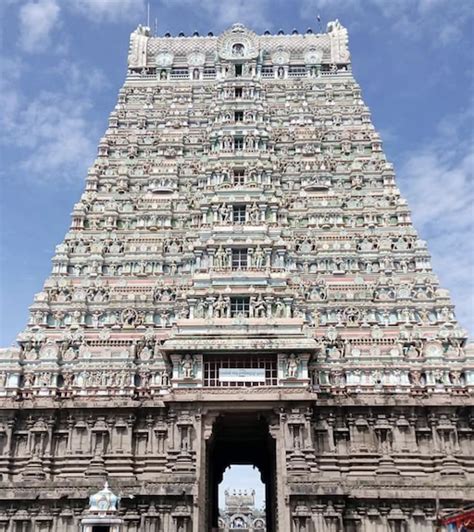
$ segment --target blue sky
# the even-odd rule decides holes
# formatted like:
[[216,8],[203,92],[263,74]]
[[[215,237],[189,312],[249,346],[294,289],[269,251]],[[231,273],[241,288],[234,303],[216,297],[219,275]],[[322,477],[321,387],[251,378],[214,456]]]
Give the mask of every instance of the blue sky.
[[[320,13],[323,25],[337,17],[349,30],[353,67],[389,159],[395,164],[399,184],[413,212],[413,220],[433,255],[433,264],[443,286],[450,288],[462,326],[474,332],[473,301],[473,149],[474,1],[467,0],[151,0],[150,5],[152,27],[157,19],[158,33],[219,32],[238,20],[257,31],[317,28],[316,15]],[[2,33],[0,113],[0,187],[0,346],[10,345],[26,323],[27,309],[51,270],[50,259],[69,226],[71,209],[81,194],[87,169],[95,157],[97,142],[106,129],[107,120],[125,76],[129,35],[138,23],[146,22],[146,0],[4,0],[0,2]]]

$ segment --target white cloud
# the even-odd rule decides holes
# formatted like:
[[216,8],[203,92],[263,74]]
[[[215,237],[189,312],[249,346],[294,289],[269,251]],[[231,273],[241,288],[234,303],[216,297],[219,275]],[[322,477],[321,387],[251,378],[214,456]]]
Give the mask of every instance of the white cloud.
[[17,147],[26,148],[25,157],[20,163],[20,167],[31,175],[43,180],[50,180],[53,176],[67,179],[75,176],[75,165],[83,165],[85,160],[89,160],[96,149],[90,135],[90,125],[86,116],[91,104],[86,100],[80,100],[52,92],[42,92],[21,111],[18,117],[18,123],[11,131]]
[[28,52],[39,52],[44,50],[49,45],[51,38],[51,33],[59,22],[60,10],[56,0],[39,0],[35,2],[28,2],[21,7],[19,12],[20,22],[20,39],[19,43],[22,49]]
[[144,22],[147,14],[145,0],[74,0],[68,4],[73,9],[84,15],[91,20],[97,22],[101,22],[105,21],[114,22],[140,19]]
[[[71,180],[84,177],[87,163],[91,162],[95,153],[99,131],[91,110],[93,106],[93,95],[106,86],[105,76],[99,71],[82,68],[73,63],[68,62],[66,70],[61,63],[50,71],[50,75],[56,77],[58,89],[38,91],[33,97],[29,97],[19,89],[21,81],[17,75],[11,75],[4,85],[6,89],[0,102],[6,110],[0,117],[0,143],[9,148],[15,150],[15,174],[37,181]],[[6,162],[1,172],[5,174],[14,172]]]
[[17,112],[20,104],[20,96],[17,88],[17,84],[22,74],[24,67],[23,63],[20,58],[14,56],[2,58],[2,74],[0,77],[0,109],[2,109],[2,113],[0,115],[0,124],[8,122],[12,120]]
[[[433,46],[442,46],[460,40],[465,28],[471,29],[474,12],[474,3],[468,0],[459,1],[445,0],[366,0],[362,2],[358,0],[302,0],[300,11],[302,16],[313,20],[318,12],[325,18],[325,14],[329,12],[338,16],[343,24],[351,27],[363,25],[369,31],[386,31],[388,26],[390,30],[400,34],[407,38],[416,41],[424,40],[426,45]],[[373,20],[373,14],[379,15],[386,20],[387,26],[378,24],[367,28],[368,15]]]
[[439,273],[441,285],[450,289],[460,323],[474,334],[474,252],[472,235],[474,231],[474,151],[472,139],[472,129],[474,105],[462,115],[447,117],[441,122],[430,143],[406,155],[399,172],[401,192],[406,196],[412,209],[413,220],[422,237],[428,240],[428,246],[431,253],[434,270]]

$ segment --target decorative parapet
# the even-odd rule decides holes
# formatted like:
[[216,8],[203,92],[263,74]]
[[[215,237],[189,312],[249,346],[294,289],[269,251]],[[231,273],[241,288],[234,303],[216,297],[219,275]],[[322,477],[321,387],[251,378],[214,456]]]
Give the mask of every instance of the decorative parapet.
[[252,65],[246,73],[266,77],[270,66],[274,67],[271,77],[294,77],[298,66],[309,76],[323,70],[322,65],[333,65],[333,73],[337,72],[339,64],[347,67],[350,63],[347,30],[337,21],[328,23],[326,33],[314,34],[311,30],[301,35],[296,33],[271,35],[267,33],[259,36],[241,24],[236,23],[218,37],[211,35],[200,37],[171,36],[159,37],[152,36],[149,28],[140,25],[131,35],[128,61],[128,65],[131,72],[153,73],[158,79],[164,80],[209,79],[226,76],[226,63],[231,64],[246,62]]

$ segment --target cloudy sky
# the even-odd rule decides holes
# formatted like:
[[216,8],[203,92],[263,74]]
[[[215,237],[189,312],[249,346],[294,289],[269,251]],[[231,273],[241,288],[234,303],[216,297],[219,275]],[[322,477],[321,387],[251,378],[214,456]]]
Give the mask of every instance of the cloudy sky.
[[[152,26],[160,33],[221,31],[235,21],[241,21],[257,31],[317,28],[316,15],[321,14],[322,24],[337,17],[349,29],[354,73],[384,141],[387,156],[396,166],[398,182],[412,209],[415,226],[429,245],[435,270],[444,286],[451,290],[461,325],[474,332],[473,301],[473,154],[474,101],[473,96],[474,0],[150,0]],[[146,0],[0,0],[2,40],[0,88],[0,300],[0,346],[9,346],[26,323],[27,309],[48,274],[55,245],[61,241],[69,225],[70,211],[82,192],[87,169],[95,157],[97,142],[103,133],[125,75],[129,33],[140,23],[146,23]],[[227,477],[225,482],[238,488],[249,487],[248,476],[238,475],[233,479]]]

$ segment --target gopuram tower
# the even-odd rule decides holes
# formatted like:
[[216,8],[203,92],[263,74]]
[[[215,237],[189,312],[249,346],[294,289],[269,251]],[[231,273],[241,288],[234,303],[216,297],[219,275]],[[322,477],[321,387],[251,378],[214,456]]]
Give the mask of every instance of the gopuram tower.
[[266,486],[266,528],[271,532],[434,532],[439,517],[473,499],[473,351],[454,316],[452,302],[432,271],[426,244],[417,235],[359,88],[352,75],[346,29],[336,20],[322,34],[258,35],[238,23],[218,36],[154,37],[141,25],[131,35],[127,77],[87,178],[84,194],[73,209],[71,226],[53,259],[52,273],[34,300],[27,329],[18,336],[18,347],[0,350],[0,531],[97,532],[210,532],[218,528],[218,485],[229,464],[256,465]]

